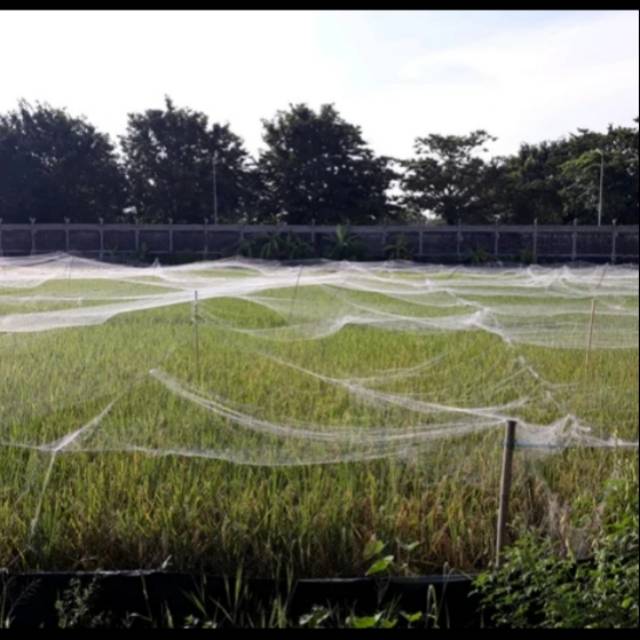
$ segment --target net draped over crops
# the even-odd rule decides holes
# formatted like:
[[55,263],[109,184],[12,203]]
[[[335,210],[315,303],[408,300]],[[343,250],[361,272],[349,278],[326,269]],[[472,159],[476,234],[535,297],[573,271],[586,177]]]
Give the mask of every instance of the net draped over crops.
[[[570,410],[571,385],[547,380],[522,353],[520,346],[583,352],[638,350],[638,270],[634,267],[533,267],[512,269],[426,266],[400,262],[367,264],[325,262],[312,265],[282,266],[260,261],[224,260],[176,266],[129,267],[58,254],[34,257],[0,259],[0,321],[3,382],[0,400],[2,444],[53,452],[118,449],[218,458],[246,464],[301,464],[411,455],[439,440],[497,428],[509,418],[519,419],[518,444],[541,447],[634,445],[616,438],[612,424],[609,434]],[[233,386],[251,386],[251,378],[263,376],[268,387],[270,369],[278,372],[272,382],[295,393],[297,384],[340,399],[346,416],[334,415],[324,422],[308,421],[301,415],[269,417],[277,407],[262,407],[223,383],[224,371],[209,372],[212,353],[235,352],[244,370]],[[314,341],[324,346],[346,328],[373,328],[379,350],[388,337],[390,354],[371,354],[367,368],[341,361],[337,368],[331,355],[310,366],[304,346]],[[495,336],[504,348],[501,365],[485,370],[482,351],[468,361],[456,346],[470,334]],[[433,338],[434,349],[417,349],[407,366],[385,368],[384,362],[393,358],[393,340],[399,336]],[[61,422],[54,417],[67,406],[100,399],[96,413],[83,423]],[[470,373],[475,388],[453,388],[451,374],[459,381]],[[138,393],[149,395],[138,416],[130,410]]]
[[551,455],[570,449],[637,449],[638,268],[634,266],[514,267],[432,266],[401,262],[370,263],[324,262],[291,266],[255,260],[231,259],[172,266],[122,266],[61,254],[0,259],[0,454],[6,462],[20,450],[38,458],[37,472],[24,472],[17,497],[32,496],[31,535],[50,499],[47,489],[61,456],[98,456],[109,453],[208,460],[250,467],[284,467],[365,463],[383,459],[425,470],[433,482],[457,470],[471,483],[481,466],[497,466],[486,457],[499,445],[506,420],[517,419],[516,446],[533,455]]

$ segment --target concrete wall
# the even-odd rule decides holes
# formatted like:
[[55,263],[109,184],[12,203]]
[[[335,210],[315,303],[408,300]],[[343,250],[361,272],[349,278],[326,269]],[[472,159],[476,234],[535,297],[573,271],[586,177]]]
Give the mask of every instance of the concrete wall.
[[[432,262],[450,262],[476,260],[488,257],[504,260],[522,260],[538,262],[561,261],[638,262],[638,225],[581,226],[575,225],[486,225],[432,226],[426,225],[354,226],[349,230],[358,236],[364,247],[364,258],[373,260],[386,258],[385,248],[396,240],[398,236],[403,236],[413,259]],[[60,251],[102,259],[116,259],[131,256],[157,257],[212,258],[235,255],[242,244],[275,233],[285,235],[292,232],[312,246],[317,257],[325,256],[333,243],[336,227],[320,225],[298,225],[286,226],[260,225],[106,224],[5,224],[0,223],[0,256],[16,256]]]

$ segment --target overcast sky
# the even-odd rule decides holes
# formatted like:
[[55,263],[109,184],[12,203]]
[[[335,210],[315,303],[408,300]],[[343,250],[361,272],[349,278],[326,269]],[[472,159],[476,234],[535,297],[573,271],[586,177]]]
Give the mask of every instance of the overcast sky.
[[582,127],[602,130],[610,123],[629,126],[639,111],[639,12],[567,11],[356,11],[92,12],[0,12],[0,112],[15,108],[18,98],[44,101],[85,117],[114,138],[125,131],[127,113],[162,106],[165,93],[178,105],[204,111],[212,121],[228,122],[253,154],[261,147],[261,118],[269,118],[292,102],[306,102],[314,108],[332,101],[344,118],[362,127],[364,137],[377,153],[401,157],[411,155],[415,137],[433,132],[461,134],[482,127],[500,139],[490,147],[492,154],[515,153],[520,143],[556,138]]

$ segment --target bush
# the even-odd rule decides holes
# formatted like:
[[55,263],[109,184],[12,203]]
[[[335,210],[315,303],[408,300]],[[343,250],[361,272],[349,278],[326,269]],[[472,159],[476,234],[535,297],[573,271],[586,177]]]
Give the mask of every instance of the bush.
[[357,235],[351,232],[348,225],[337,225],[335,235],[332,246],[329,251],[328,257],[333,260],[359,260],[363,258],[364,254],[364,247]]
[[593,557],[587,562],[578,562],[571,555],[561,556],[554,549],[550,540],[534,533],[525,534],[510,548],[505,550],[502,564],[498,570],[481,574],[475,581],[475,594],[480,596],[482,607],[492,626],[566,628],[616,628],[637,627],[639,622],[638,595],[639,584],[638,505],[637,478],[635,482],[622,480],[610,481],[607,487],[607,508],[614,516],[593,544]]

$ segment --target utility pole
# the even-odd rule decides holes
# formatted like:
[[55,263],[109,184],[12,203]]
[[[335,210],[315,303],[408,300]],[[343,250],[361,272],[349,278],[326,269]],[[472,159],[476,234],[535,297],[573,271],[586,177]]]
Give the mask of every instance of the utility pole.
[[601,149],[595,150],[601,155],[600,171],[599,198],[598,209],[598,226],[601,226],[602,218],[603,191],[603,179],[604,159],[604,155]]
[[213,155],[212,161],[213,175],[213,201],[214,215],[213,217],[215,226],[218,224],[218,208],[217,185],[217,172],[218,154],[217,149]]

